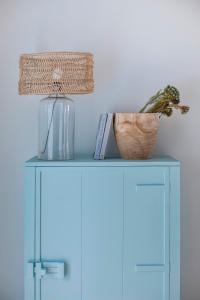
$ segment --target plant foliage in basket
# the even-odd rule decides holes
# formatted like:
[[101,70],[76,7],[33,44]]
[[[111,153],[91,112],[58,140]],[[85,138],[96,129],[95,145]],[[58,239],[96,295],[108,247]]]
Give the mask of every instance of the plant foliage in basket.
[[142,109],[138,112],[143,113],[159,113],[168,116],[168,117],[172,115],[174,109],[178,110],[183,114],[187,113],[190,109],[189,106],[183,105],[180,104],[180,94],[177,88],[173,86],[168,85],[167,87],[162,90],[160,90],[153,96],[152,96]]

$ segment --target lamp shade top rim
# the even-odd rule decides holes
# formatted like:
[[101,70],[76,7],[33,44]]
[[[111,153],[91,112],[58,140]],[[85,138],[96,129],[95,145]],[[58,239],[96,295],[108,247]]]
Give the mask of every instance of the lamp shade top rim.
[[66,56],[64,55],[71,56],[77,55],[75,56],[89,56],[93,57],[93,54],[89,52],[72,51],[57,51],[53,52],[49,51],[43,51],[45,52],[28,53],[22,53],[20,57],[21,58],[25,57],[28,58],[28,57],[35,58],[47,58],[49,56],[58,56],[56,57],[62,56]]

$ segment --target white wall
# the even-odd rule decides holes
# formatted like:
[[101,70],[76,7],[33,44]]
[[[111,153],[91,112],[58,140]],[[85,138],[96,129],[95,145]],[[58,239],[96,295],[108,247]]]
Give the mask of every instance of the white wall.
[[23,165],[25,160],[36,154],[37,148],[37,139],[38,105],[40,97],[24,96],[20,97],[17,93],[18,71],[18,58],[21,53],[49,50],[69,50],[92,51],[95,56],[95,73],[96,89],[94,95],[84,96],[75,96],[77,117],[76,138],[76,152],[93,153],[97,123],[100,111],[136,111],[156,91],[169,83],[177,86],[181,91],[182,97],[191,107],[191,112],[185,116],[176,115],[170,119],[162,119],[157,147],[157,152],[171,154],[182,161],[182,270],[181,274],[182,300],[200,300],[200,220],[199,216],[200,206],[199,192],[200,164],[200,119],[199,115],[200,107],[200,2],[195,0],[49,0],[1,0],[0,5],[0,157],[0,300],[23,300]]

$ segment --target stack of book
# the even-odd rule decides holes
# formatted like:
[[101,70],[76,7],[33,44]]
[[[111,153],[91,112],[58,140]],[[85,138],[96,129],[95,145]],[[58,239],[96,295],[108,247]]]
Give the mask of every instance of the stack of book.
[[104,158],[109,156],[110,153],[107,152],[112,152],[114,151],[116,156],[116,144],[113,129],[113,113],[104,113],[100,115],[96,139],[96,144],[94,156],[94,159],[99,160],[104,159]]

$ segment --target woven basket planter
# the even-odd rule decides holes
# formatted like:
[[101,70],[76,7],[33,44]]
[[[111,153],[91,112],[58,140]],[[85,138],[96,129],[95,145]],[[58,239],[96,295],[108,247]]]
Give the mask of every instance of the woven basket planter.
[[118,147],[122,158],[127,159],[139,160],[140,159],[147,159],[151,156],[155,146],[157,138],[157,133],[159,125],[159,114],[149,113],[116,113],[114,123],[115,134]]

